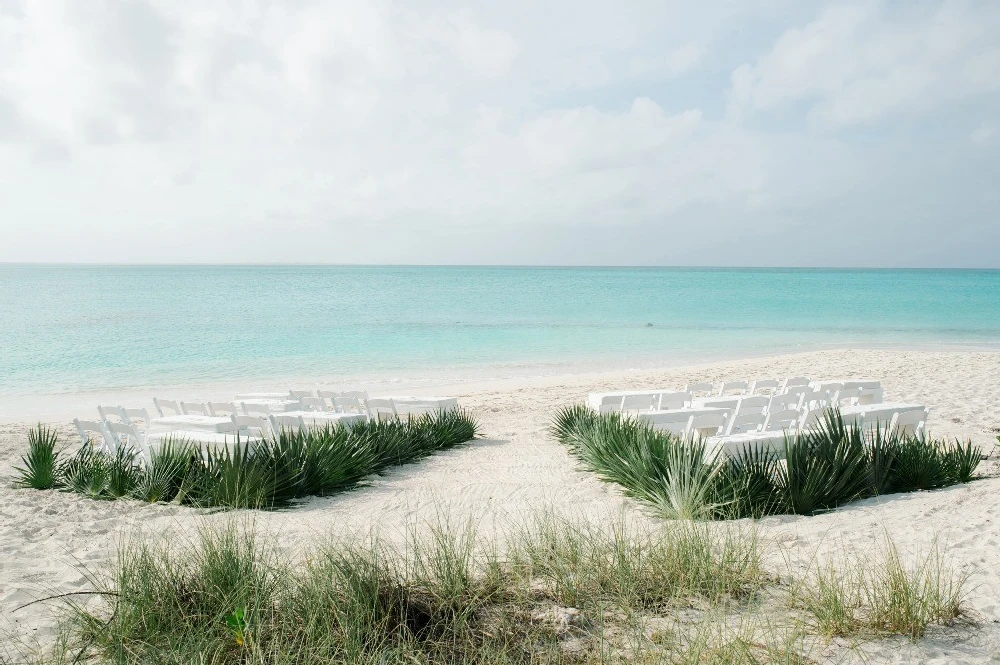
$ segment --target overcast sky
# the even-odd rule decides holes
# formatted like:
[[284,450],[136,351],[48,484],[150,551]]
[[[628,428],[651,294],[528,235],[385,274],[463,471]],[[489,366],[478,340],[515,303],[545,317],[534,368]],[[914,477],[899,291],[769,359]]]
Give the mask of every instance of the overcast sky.
[[1000,2],[877,2],[592,0],[417,1],[0,0],[0,261],[416,263],[919,266],[1000,267]]

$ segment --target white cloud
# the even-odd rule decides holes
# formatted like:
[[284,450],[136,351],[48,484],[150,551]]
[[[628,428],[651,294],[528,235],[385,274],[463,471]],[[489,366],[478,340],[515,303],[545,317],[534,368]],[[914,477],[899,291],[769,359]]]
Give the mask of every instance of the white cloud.
[[879,2],[829,6],[809,25],[787,29],[770,51],[732,72],[732,99],[737,111],[769,111],[800,102],[809,105],[809,115],[815,122],[834,127],[876,122],[892,114],[923,112],[970,97],[1000,91],[1000,43],[994,38],[1000,31],[1000,5],[944,2],[931,9],[925,2],[892,6]]
[[[973,144],[991,145],[993,125],[985,123],[970,136],[969,127],[997,111],[996,48],[990,38],[999,11],[992,6],[927,1],[919,6],[830,4],[806,16],[801,3],[772,0],[697,11],[692,3],[638,0],[617,7],[560,0],[542,10],[536,4],[367,0],[206,3],[190,0],[30,1],[0,4],[0,227],[0,260],[59,260],[439,262],[494,262],[879,263],[877,249],[850,245],[857,233],[890,233],[899,211],[936,191],[960,219],[912,234],[912,244],[957,228],[977,229],[996,216],[985,187],[968,169],[996,167],[997,155]],[[849,131],[859,126],[877,138],[857,141]],[[761,43],[746,44],[746,34],[760,35]],[[805,119],[827,131],[811,131]]]

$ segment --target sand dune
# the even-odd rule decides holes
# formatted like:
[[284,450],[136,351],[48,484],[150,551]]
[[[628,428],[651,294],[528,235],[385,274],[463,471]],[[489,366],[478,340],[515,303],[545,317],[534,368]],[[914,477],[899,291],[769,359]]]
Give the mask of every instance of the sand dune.
[[[923,402],[932,410],[928,428],[938,436],[969,438],[991,450],[1000,424],[996,395],[1000,389],[1000,353],[955,351],[835,350],[678,368],[498,381],[491,384],[441,386],[424,391],[453,393],[480,418],[486,438],[469,446],[443,453],[371,481],[365,488],[336,497],[310,500],[294,510],[255,514],[256,521],[290,550],[314,538],[379,526],[400,538],[408,527],[432,519],[439,513],[474,517],[489,531],[522,514],[548,505],[596,516],[622,510],[643,513],[613,487],[578,469],[573,459],[545,433],[552,414],[557,407],[582,401],[588,392],[614,388],[679,386],[687,381],[804,375],[816,378],[858,376],[882,378],[887,400]],[[983,619],[980,627],[936,630],[917,644],[895,639],[864,645],[873,662],[980,663],[1000,658],[1000,506],[1000,479],[990,479],[948,489],[867,500],[818,517],[775,517],[760,521],[763,532],[774,541],[774,565],[805,566],[814,556],[843,551],[868,551],[888,532],[904,553],[926,549],[936,537],[956,568],[969,575],[970,604]],[[203,515],[189,508],[124,502],[97,502],[62,493],[11,489],[12,469],[25,447],[26,423],[0,425],[0,631],[44,642],[53,638],[52,611],[43,604],[14,612],[17,606],[46,595],[90,589],[88,574],[99,574],[113,556],[118,537],[140,526],[158,531],[190,529],[203,522],[229,519],[228,514]],[[992,474],[992,460],[982,467]],[[70,441],[70,427],[62,425]]]

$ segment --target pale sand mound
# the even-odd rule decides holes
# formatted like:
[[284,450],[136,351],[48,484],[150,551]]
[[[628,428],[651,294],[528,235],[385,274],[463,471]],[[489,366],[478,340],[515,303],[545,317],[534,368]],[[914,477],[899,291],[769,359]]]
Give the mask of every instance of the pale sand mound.
[[[328,534],[379,527],[398,535],[413,525],[435,520],[439,514],[475,517],[486,532],[509,518],[548,506],[593,515],[636,509],[618,490],[577,469],[575,461],[546,434],[551,417],[557,407],[582,401],[588,392],[618,388],[679,386],[687,381],[804,375],[816,378],[858,376],[882,378],[888,400],[920,401],[931,408],[930,430],[937,435],[970,438],[991,450],[1000,418],[994,406],[1000,385],[1000,353],[960,352],[828,351],[673,369],[502,381],[493,385],[427,389],[454,394],[480,418],[487,439],[393,471],[364,488],[332,498],[310,500],[296,509],[275,513],[256,513],[257,523],[289,548]],[[819,517],[772,517],[761,522],[764,533],[776,542],[774,565],[806,565],[815,555],[855,548],[868,553],[887,531],[904,553],[926,550],[936,536],[956,569],[969,574],[970,604],[982,616],[983,624],[975,629],[937,629],[915,646],[899,638],[865,646],[875,662],[986,662],[1000,654],[1000,608],[995,590],[1000,588],[1000,478],[942,490],[868,500]],[[47,640],[52,636],[51,610],[40,604],[14,613],[14,607],[39,597],[91,588],[85,571],[102,572],[113,553],[119,534],[138,526],[158,531],[193,528],[204,521],[228,520],[233,513],[203,517],[195,509],[124,502],[97,502],[62,493],[11,489],[12,467],[24,449],[27,424],[15,424],[0,428],[0,630]]]

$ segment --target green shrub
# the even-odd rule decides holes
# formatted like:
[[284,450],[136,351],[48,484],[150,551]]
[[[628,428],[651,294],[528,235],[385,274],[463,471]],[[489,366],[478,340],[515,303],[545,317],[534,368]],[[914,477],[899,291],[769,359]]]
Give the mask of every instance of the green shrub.
[[58,483],[58,454],[55,449],[58,442],[58,436],[57,431],[39,423],[35,428],[28,432],[28,453],[21,457],[22,466],[13,468],[20,475],[15,481],[15,486],[42,490],[54,488]]
[[[238,439],[230,445],[201,450],[194,442],[168,438],[149,452],[149,459],[142,464],[134,451],[124,446],[112,457],[87,445],[67,460],[57,464],[54,432],[41,426],[29,435],[29,450],[19,483],[44,489],[57,486],[96,499],[134,498],[150,502],[169,501],[205,507],[274,509],[287,506],[296,499],[339,492],[388,467],[413,462],[425,456],[466,442],[478,435],[478,423],[465,411],[455,410],[399,420],[361,423],[349,428],[341,425],[295,431],[285,430],[252,445]],[[46,468],[54,469],[51,480],[44,477]]]
[[783,461],[768,451],[749,448],[730,458],[706,458],[704,441],[682,440],[671,434],[654,430],[650,425],[620,414],[598,414],[580,405],[559,410],[549,431],[587,467],[605,481],[618,483],[626,494],[649,505],[666,518],[731,519],[780,513],[813,514],[860,498],[893,492],[940,487],[972,479],[982,451],[970,442],[949,444],[922,435],[914,436],[881,428],[867,429],[845,423],[837,410],[829,410],[814,428],[785,439]]

